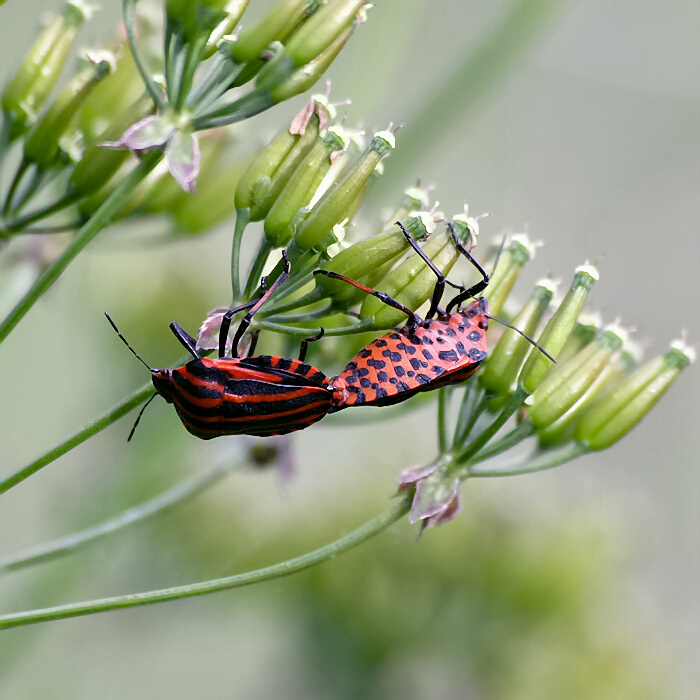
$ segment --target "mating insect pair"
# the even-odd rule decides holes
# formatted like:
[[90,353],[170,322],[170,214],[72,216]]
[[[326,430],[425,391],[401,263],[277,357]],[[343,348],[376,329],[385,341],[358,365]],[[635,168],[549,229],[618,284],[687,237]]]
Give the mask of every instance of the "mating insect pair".
[[[330,379],[321,371],[304,362],[308,343],[319,339],[324,331],[303,341],[298,360],[266,355],[253,356],[256,334],[247,358],[238,358],[238,346],[254,315],[289,275],[290,265],[284,252],[284,272],[259,299],[229,310],[224,316],[219,335],[219,358],[213,359],[200,356],[194,340],[175,322],[170,326],[177,338],[196,359],[175,370],[151,368],[131,347],[108,316],[110,322],[125,344],[150,370],[156,392],[172,403],[187,430],[201,439],[240,434],[263,436],[285,434],[310,426],[327,414],[358,405],[384,406],[401,402],[418,393],[465,381],[476,371],[487,355],[488,304],[485,298],[477,296],[489,285],[489,276],[457,239],[453,227],[449,225],[455,246],[480,272],[482,280],[468,289],[451,283],[423,252],[401,223],[397,222],[408,241],[437,277],[428,315],[422,320],[410,309],[387,295],[334,272],[319,270],[314,272],[343,280],[407,315],[408,324],[377,339],[361,350],[339,375]],[[234,336],[231,357],[226,357],[225,347],[233,314],[248,309]],[[447,283],[460,290],[443,311],[439,306]],[[474,298],[470,304],[460,310],[461,302]]]

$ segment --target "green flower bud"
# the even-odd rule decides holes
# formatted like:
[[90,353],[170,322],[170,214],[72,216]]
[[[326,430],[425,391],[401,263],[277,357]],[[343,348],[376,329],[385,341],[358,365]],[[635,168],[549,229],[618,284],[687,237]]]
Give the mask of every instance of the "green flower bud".
[[90,146],[98,142],[101,135],[107,128],[115,115],[120,113],[133,103],[142,95],[144,90],[142,81],[130,50],[125,47],[119,47],[117,65],[115,70],[97,85],[93,91],[88,95],[80,110],[78,120],[78,128],[82,132],[86,146]]
[[410,187],[404,190],[403,196],[398,208],[385,220],[386,222],[382,228],[382,231],[395,229],[395,221],[402,221],[408,217],[413,212],[427,210],[429,203],[429,195],[428,190],[417,187]]
[[566,363],[560,364],[553,368],[526,401],[529,417],[536,429],[547,428],[567,414],[567,422],[571,421],[582,403],[591,401],[604,388],[604,384],[598,381],[603,371],[617,355],[623,344],[623,340],[626,335],[625,331],[614,325],[608,327],[592,342]]
[[80,27],[89,14],[86,6],[78,0],[71,0],[61,15],[54,18],[41,34],[26,56],[17,74],[4,90],[2,97],[2,108],[12,122],[11,138],[16,138],[22,135],[52,90],[64,66]]
[[343,150],[345,145],[341,136],[331,127],[323,138],[317,141],[293,173],[275,201],[265,219],[264,227],[265,235],[273,247],[284,247],[294,235],[293,222],[298,212],[309,204],[330,167],[332,154]]
[[638,424],[667,390],[683,369],[695,359],[695,351],[682,341],[675,341],[667,353],[655,359],[637,371],[612,392],[595,405],[585,414],[576,427],[574,434],[575,439],[585,444],[592,450],[601,450],[611,446]]
[[24,144],[24,157],[27,162],[34,162],[40,171],[46,170],[52,166],[57,155],[60,137],[66,132],[72,119],[86,98],[101,80],[113,70],[115,63],[114,55],[104,52],[99,56],[95,56],[92,64],[80,71],[59,94],[47,112],[33,127]]
[[[68,182],[68,191],[79,197],[84,197],[98,190],[116,173],[119,168],[130,156],[130,152],[125,149],[116,150],[109,148],[104,148],[96,144],[88,148],[76,166]],[[149,95],[145,94],[117,117],[101,135],[100,141],[113,141],[119,139],[129,127],[155,112],[155,106]]]
[[[414,253],[385,276],[376,287],[379,291],[387,293],[393,298],[413,310],[417,309],[431,297],[436,283],[436,275],[418,254]],[[430,258],[437,268],[447,275],[460,256],[448,231],[433,235],[421,249]],[[361,306],[360,315],[362,319],[372,319],[376,329],[390,328],[405,324],[407,319],[405,314],[385,304],[375,297],[367,295]],[[455,230],[459,238],[464,244],[469,245],[470,232],[465,233],[466,227],[455,224]]]
[[279,103],[307,91],[318,81],[338,55],[350,37],[354,28],[350,26],[345,30],[320,54],[304,66],[294,71],[282,82],[271,88],[270,97],[273,103]]
[[231,51],[232,58],[238,63],[245,63],[258,59],[260,55],[272,42],[277,41],[283,42],[312,9],[318,3],[311,3],[307,0],[281,0],[264,19],[252,28],[242,31]]
[[[598,278],[598,274],[595,268],[589,265],[584,265],[577,269],[571,286],[563,300],[547,324],[538,341],[541,347],[556,359],[573,329],[589,290]],[[532,348],[529,356],[520,374],[519,381],[525,391],[530,394],[535,390],[553,366],[551,361],[536,348]]]
[[319,133],[319,119],[314,115],[307,125],[304,134],[291,134],[288,128],[282,131],[257,157],[241,180],[235,194],[236,209],[250,208],[252,221],[259,221],[264,219],[283,188],[298,166],[311,149],[316,141]]
[[579,353],[582,349],[592,341],[595,337],[602,325],[602,319],[598,313],[584,311],[580,314],[571,334],[567,340],[557,359],[559,364],[563,364]]
[[230,0],[226,5],[224,9],[227,15],[212,32],[208,40],[207,47],[204,52],[202,60],[205,60],[213,56],[217,49],[218,44],[226,36],[232,33],[235,28],[238,24],[249,4],[250,0]]
[[[488,393],[508,396],[516,380],[524,359],[532,346],[526,339],[512,329],[506,328],[490,354],[485,367],[479,376],[479,383]],[[549,307],[556,285],[552,280],[547,279],[538,283],[529,299],[513,320],[511,324],[531,337],[535,334],[543,316]]]
[[181,32],[186,43],[194,43],[206,34],[207,38],[211,33],[226,17],[224,6],[227,0],[166,0],[166,16],[171,26],[177,31]]
[[357,13],[365,4],[365,0],[330,0],[327,4],[322,7],[290,37],[285,46],[285,57],[290,60],[293,66],[298,68],[308,63],[318,56],[344,32],[354,23]]
[[488,300],[491,315],[497,316],[502,309],[525,263],[534,257],[536,244],[531,242],[526,234],[516,234],[511,236],[509,245],[504,249],[493,273],[488,288],[484,291],[484,295]]
[[309,215],[299,226],[294,241],[296,248],[305,251],[315,247],[331,232],[334,226],[345,219],[349,208],[368,180],[379,162],[395,145],[395,137],[391,132],[386,131],[376,133],[369,148],[354,168],[348,170],[344,177],[328,190],[315,205]]
[[[400,257],[405,253],[409,246],[400,228],[395,224],[393,229],[356,243],[341,251],[328,262],[323,265],[323,269],[335,272],[373,288],[389,271]],[[317,287],[323,290],[323,295],[332,299],[337,304],[346,308],[366,297],[365,293],[341,280],[333,279],[324,275],[315,276]],[[435,224],[429,212],[421,212],[403,221],[404,225],[415,240],[423,240],[435,230]]]

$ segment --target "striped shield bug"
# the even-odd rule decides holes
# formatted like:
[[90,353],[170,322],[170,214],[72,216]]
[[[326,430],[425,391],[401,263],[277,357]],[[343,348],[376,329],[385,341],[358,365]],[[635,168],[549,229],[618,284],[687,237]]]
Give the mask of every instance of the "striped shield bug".
[[[315,273],[343,280],[407,315],[408,324],[382,336],[365,346],[330,383],[348,393],[341,402],[333,403],[332,412],[354,405],[386,406],[402,402],[419,392],[430,391],[444,386],[463,382],[474,374],[488,354],[486,335],[489,320],[488,303],[484,297],[476,297],[489,285],[489,276],[457,238],[452,223],[448,224],[456,249],[473,264],[482,276],[481,280],[471,287],[467,288],[452,284],[424,253],[401,224],[397,222],[410,244],[435,274],[437,278],[427,316],[422,320],[414,311],[382,292],[372,289],[334,272],[319,269]],[[460,291],[442,311],[439,305],[447,283]],[[461,302],[474,298],[466,307],[460,308]],[[538,347],[534,340],[525,336],[532,343]],[[540,348],[553,362],[553,358]],[[498,319],[493,319],[512,327]]]
[[[256,338],[255,333],[248,357],[238,358],[238,346],[254,315],[287,277],[289,272],[289,263],[284,252],[285,269],[269,290],[263,292],[260,298],[229,310],[222,321],[219,342],[219,357],[214,359],[201,355],[196,347],[196,341],[174,321],[169,326],[178,340],[195,358],[180,368],[171,369],[155,369],[150,367],[129,344],[108,315],[109,322],[122,340],[136,357],[149,369],[156,393],[172,404],[186,429],[200,439],[243,434],[257,436],[281,435],[308,427],[325,416],[334,403],[343,403],[344,391],[332,386],[324,373],[304,361],[308,343],[322,337],[323,331],[302,341],[299,359],[265,355],[252,356]],[[230,357],[226,357],[225,347],[231,320],[236,312],[249,309],[237,328]],[[132,437],[146,404],[139,414],[128,439]],[[264,277],[261,286],[264,291]]]

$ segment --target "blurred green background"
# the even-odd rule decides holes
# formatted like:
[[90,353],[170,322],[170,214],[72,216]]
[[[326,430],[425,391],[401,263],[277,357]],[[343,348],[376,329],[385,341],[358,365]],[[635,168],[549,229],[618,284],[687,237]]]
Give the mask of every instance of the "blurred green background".
[[[691,368],[640,427],[613,449],[547,473],[510,479],[472,481],[463,487],[463,514],[417,541],[415,530],[402,523],[359,549],[302,575],[265,585],[191,600],[7,631],[0,636],[1,698],[475,698],[696,698],[700,679],[699,432],[695,429],[700,381]],[[601,277],[589,300],[610,322],[619,314],[653,356],[686,327],[696,343],[700,214],[700,5],[696,2],[432,2],[380,0],[329,72],[335,99],[353,98],[348,119],[374,129],[405,122],[382,179],[362,209],[361,225],[367,235],[415,178],[437,187],[436,195],[448,217],[469,201],[472,213],[491,212],[482,229],[483,239],[524,228],[545,243],[518,288],[523,298],[532,281],[550,272],[567,280],[584,259],[598,260]],[[343,425],[342,414],[292,437],[298,471],[286,480],[274,469],[236,474],[175,512],[142,523],[62,561],[1,576],[0,611],[7,612],[204,580],[273,563],[332,541],[387,507],[400,469],[432,458],[435,449],[434,404],[399,419],[379,423],[370,408],[365,425]],[[141,246],[141,231],[119,226],[100,235],[4,343],[0,354],[2,477],[16,470],[116,403],[148,378],[103,319],[108,309],[136,349],[154,366],[166,366],[182,353],[167,328],[173,318],[194,331],[208,309],[228,303],[230,224],[207,237]],[[132,444],[125,444],[132,417],[119,422],[1,498],[0,551],[5,554],[99,522],[222,460],[236,458],[250,443],[243,437],[201,443],[184,431],[171,407],[157,400],[145,415]],[[33,39],[42,13],[59,5],[41,0],[10,0],[0,11],[0,79],[6,80]],[[240,127],[241,142],[262,144],[293,115],[303,99]],[[1,313],[5,314],[30,282],[31,265],[2,266]],[[110,38],[121,3],[110,2],[82,32],[83,46]],[[256,0],[246,24],[273,4]],[[0,264],[14,253],[12,244],[0,253]],[[501,28],[518,11],[513,32]]]

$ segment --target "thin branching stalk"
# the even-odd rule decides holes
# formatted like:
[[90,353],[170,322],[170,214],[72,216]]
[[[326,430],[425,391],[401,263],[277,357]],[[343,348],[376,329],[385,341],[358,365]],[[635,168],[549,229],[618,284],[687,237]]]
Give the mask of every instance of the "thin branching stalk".
[[0,560],[0,571],[10,571],[53,560],[76,551],[124,528],[154,515],[163,513],[210,488],[233,471],[241,467],[245,462],[229,460],[180,483],[147,501],[122,512],[117,516],[91,527],[33,548],[27,551]]
[[219,579],[147,592],[101,599],[0,616],[0,629],[4,629],[38,623],[146,605],[192,597],[282,578],[317,565],[340,554],[350,550],[375,536],[400,519],[410,510],[412,491],[391,508],[350,533],[318,549],[295,558],[256,570]]
[[114,215],[119,212],[134,189],[155,167],[162,157],[162,153],[157,150],[146,152],[138,166],[119,184],[95,213],[78,232],[69,246],[39,278],[23,298],[0,325],[0,343],[4,340],[24,316],[58,278],[72,261],[98,233],[108,226]]
[[492,469],[476,467],[469,470],[469,477],[499,477],[514,476],[533,473],[554,468],[588,453],[588,448],[581,443],[574,443],[561,450],[547,450],[536,453],[536,458],[526,462],[520,466],[511,468],[507,467]]

